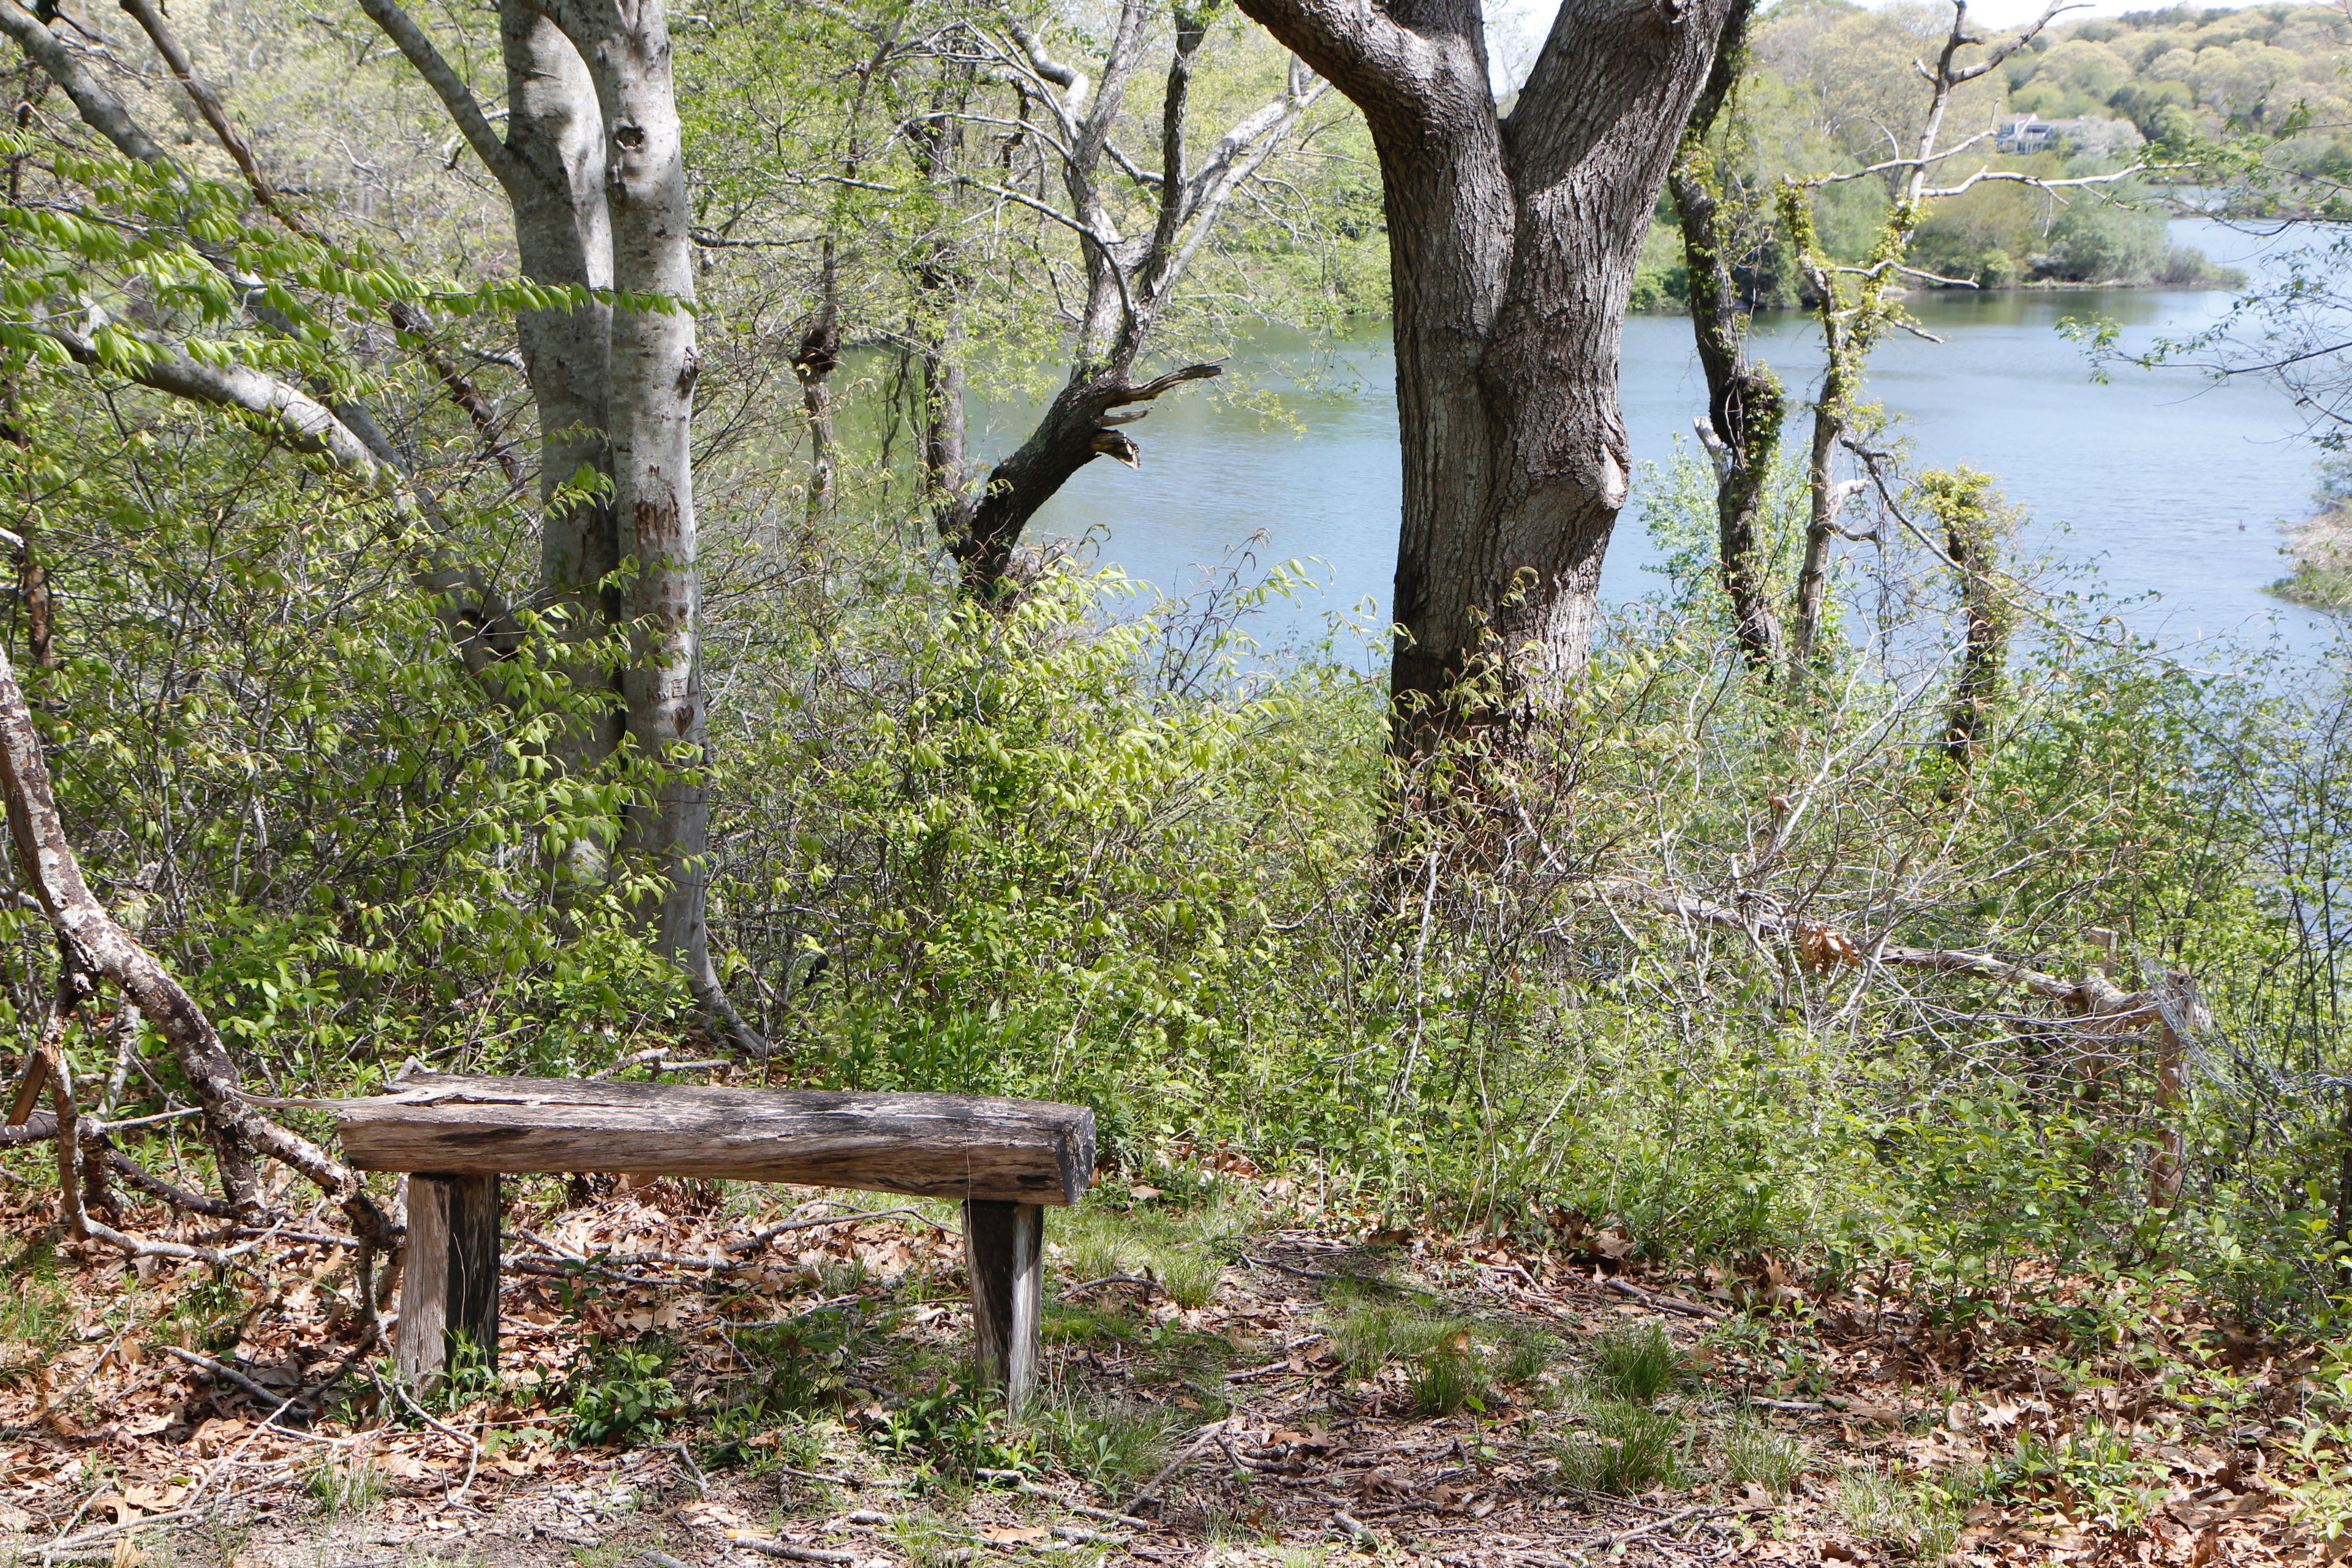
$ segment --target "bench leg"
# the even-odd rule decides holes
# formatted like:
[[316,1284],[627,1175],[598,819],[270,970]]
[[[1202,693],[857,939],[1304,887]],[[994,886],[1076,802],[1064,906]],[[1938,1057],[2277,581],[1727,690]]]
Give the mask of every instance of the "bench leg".
[[402,1276],[394,1351],[399,1374],[415,1388],[426,1387],[447,1373],[456,1344],[466,1341],[479,1348],[488,1366],[495,1369],[499,1333],[499,1179],[497,1175],[415,1175],[409,1182],[407,1241]]
[[964,1204],[967,1259],[972,1296],[976,1364],[982,1383],[1001,1392],[1009,1408],[1018,1408],[1032,1392],[1037,1373],[1042,1288],[1042,1236],[1044,1209],[1038,1205],[972,1200]]

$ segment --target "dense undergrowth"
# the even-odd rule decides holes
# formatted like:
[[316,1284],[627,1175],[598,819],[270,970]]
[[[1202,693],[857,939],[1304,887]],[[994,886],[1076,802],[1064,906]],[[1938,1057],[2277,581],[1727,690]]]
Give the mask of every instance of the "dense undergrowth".
[[[2186,1280],[2246,1321],[2329,1319],[2344,1205],[2335,1020],[2345,710],[2251,671],[2197,672],[2124,636],[2096,599],[2003,577],[2021,629],[1991,720],[1964,763],[1946,735],[1958,610],[1934,554],[1891,545],[1853,582],[1834,660],[1805,693],[1769,690],[1729,655],[1702,537],[1704,483],[1661,479],[1664,591],[1618,614],[1577,702],[1509,757],[1449,756],[1401,781],[1382,752],[1381,692],[1345,638],[1268,654],[1245,611],[1283,582],[1159,604],[1114,576],[1051,571],[1012,615],[977,613],[906,560],[887,529],[793,536],[790,589],[772,592],[774,537],[739,521],[714,600],[716,927],[732,994],[778,1047],[771,1080],[1045,1095],[1094,1105],[1114,1159],[1228,1145],[1297,1169],[1340,1206],[1715,1268],[1727,1281],[1901,1282],[1952,1316],[2041,1299],[2063,1313],[2099,1282]],[[54,668],[30,670],[75,831],[105,889],[195,984],[257,1079],[279,1089],[359,1088],[413,1060],[488,1070],[578,1071],[696,1032],[688,1001],[632,934],[624,884],[591,899],[550,880],[547,852],[629,776],[558,783],[540,752],[570,700],[520,662],[495,703],[439,655],[435,617],[401,577],[358,573],[303,508],[242,504],[248,478],[183,466],[175,485],[220,489],[214,509],[120,508],[91,524]],[[2177,1096],[2145,1031],[2101,1032],[2014,984],[1868,962],[1878,942],[1992,953],[2062,978],[2102,968],[2127,991],[2172,970],[2192,975],[2205,1009]],[[71,1042],[82,1077],[130,1108],[171,1075],[168,1055],[93,1033]],[[8,912],[15,1019],[39,1015],[50,957],[35,918]],[[2170,1141],[2183,1171],[2174,1202],[2151,1173]],[[1738,913],[1724,925],[1668,907],[1677,894]]]

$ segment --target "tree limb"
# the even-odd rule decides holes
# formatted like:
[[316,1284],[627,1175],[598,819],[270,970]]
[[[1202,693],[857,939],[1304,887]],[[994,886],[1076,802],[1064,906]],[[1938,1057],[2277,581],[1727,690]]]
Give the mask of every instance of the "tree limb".
[[393,0],[360,0],[360,5],[442,101],[466,142],[511,195],[520,174],[513,156],[493,129],[472,91],[415,21]]

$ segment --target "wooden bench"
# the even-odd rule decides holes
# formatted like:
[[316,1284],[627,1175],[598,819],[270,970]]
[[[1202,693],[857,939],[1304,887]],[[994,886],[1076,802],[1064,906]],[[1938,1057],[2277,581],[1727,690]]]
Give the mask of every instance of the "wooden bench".
[[461,1336],[497,1355],[500,1174],[608,1173],[792,1183],[958,1200],[962,1204],[979,1373],[1017,1405],[1036,1376],[1044,1206],[1076,1204],[1090,1182],[1095,1156],[1094,1114],[1083,1107],[1026,1100],[927,1094],[791,1091],[581,1080],[410,1074],[379,1096],[341,1102],[334,1112],[350,1164],[360,1170],[409,1173],[408,1239],[394,1348],[402,1375],[424,1382],[442,1374]]

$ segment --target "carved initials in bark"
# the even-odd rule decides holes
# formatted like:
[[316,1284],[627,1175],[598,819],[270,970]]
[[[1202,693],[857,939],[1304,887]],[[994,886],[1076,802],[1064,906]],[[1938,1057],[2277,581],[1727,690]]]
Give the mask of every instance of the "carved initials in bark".
[[[1678,137],[1710,65],[1733,0],[1602,0],[1564,5],[1510,117],[1496,116],[1477,0],[1400,0],[1382,7],[1345,0],[1239,0],[1242,7],[1364,110],[1381,156],[1391,256],[1404,499],[1393,614],[1402,631],[1392,662],[1393,744],[1409,753],[1425,749],[1451,717],[1503,718],[1580,670],[1590,642],[1603,552],[1625,495],[1631,459],[1616,390],[1622,325],[1640,244]],[[1501,704],[1469,716],[1451,712],[1460,678],[1479,668],[1499,675]]]

